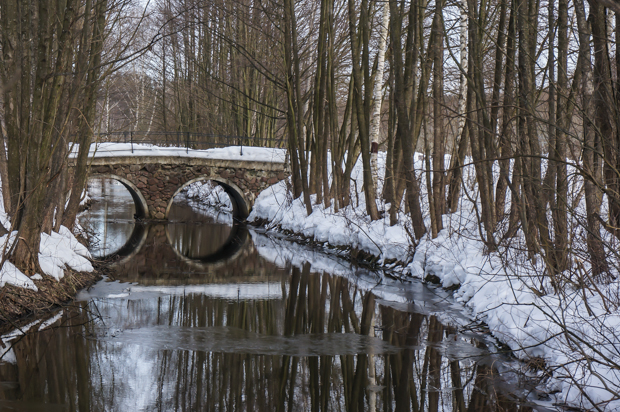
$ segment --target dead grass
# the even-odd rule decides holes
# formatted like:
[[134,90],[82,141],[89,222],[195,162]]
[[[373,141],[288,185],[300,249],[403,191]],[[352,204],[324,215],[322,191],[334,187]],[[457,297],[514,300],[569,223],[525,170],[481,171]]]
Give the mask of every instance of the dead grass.
[[0,333],[13,329],[28,322],[28,318],[40,316],[71,301],[80,290],[93,284],[101,278],[101,268],[97,268],[92,272],[77,272],[70,269],[65,269],[65,277],[59,282],[48,276],[44,276],[43,280],[35,281],[38,291],[16,287],[11,285],[6,285],[0,289]]

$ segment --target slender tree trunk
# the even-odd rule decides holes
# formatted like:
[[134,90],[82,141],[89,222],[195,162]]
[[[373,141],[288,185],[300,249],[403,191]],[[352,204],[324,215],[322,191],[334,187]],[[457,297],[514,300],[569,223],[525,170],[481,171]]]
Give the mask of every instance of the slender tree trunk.
[[433,177],[432,187],[433,207],[430,212],[434,215],[435,226],[432,234],[433,238],[437,237],[439,231],[443,230],[442,216],[445,212],[445,137],[443,108],[444,104],[443,93],[443,79],[444,75],[443,70],[444,61],[443,56],[444,52],[443,41],[444,26],[443,21],[443,0],[436,1],[436,9],[431,29],[435,31],[435,43],[428,46],[433,48],[433,83],[432,87],[433,105]]
[[[515,46],[516,42],[516,21],[514,0],[511,3],[506,44],[506,60],[505,67],[504,98],[502,112],[502,129],[499,137],[500,155],[499,165],[500,171],[500,175],[497,182],[495,192],[495,208],[497,221],[503,220],[505,213],[506,194],[509,180],[513,178],[510,175],[510,166],[512,154],[512,147],[513,125],[512,121],[515,112],[514,107],[514,82],[515,78],[514,74],[516,50]],[[516,199],[512,204],[511,208],[514,208],[517,203]]]
[[[403,65],[403,53],[401,43],[402,12],[397,6],[395,1],[390,4],[390,22],[391,42],[393,57],[395,86],[394,91],[394,103],[398,120],[396,139],[400,144],[399,148],[402,153],[402,169],[400,169],[399,178],[406,186],[406,197],[415,237],[419,240],[426,232],[419,200],[420,193],[415,172],[413,154],[420,132],[422,115],[414,115],[424,104],[424,99],[418,99],[417,103],[407,107],[407,88],[406,84],[407,76],[413,69],[407,64],[414,64],[415,58],[408,58]],[[423,73],[420,83],[418,97],[424,96],[429,76]],[[410,45],[409,38],[415,31],[413,27],[418,23],[418,19],[411,16],[410,14],[407,45]],[[413,3],[411,13],[419,12],[417,3]],[[397,188],[395,203],[399,201]],[[415,43],[412,38],[411,43]]]
[[453,213],[457,211],[461,191],[462,169],[468,144],[468,130],[465,126],[467,115],[466,110],[467,88],[468,61],[467,36],[468,31],[467,26],[468,17],[467,6],[467,0],[463,0],[460,6],[460,57],[458,107],[457,111],[458,121],[457,131],[451,157],[450,170],[448,176],[449,185],[447,203],[447,208],[449,212]]
[[608,271],[604,248],[600,235],[600,223],[598,219],[601,204],[602,170],[599,157],[601,143],[596,133],[594,121],[596,113],[594,97],[593,70],[592,71],[590,46],[591,34],[589,25],[586,20],[583,0],[577,0],[575,4],[575,12],[579,29],[579,52],[582,58],[580,69],[582,73],[582,90],[584,125],[583,152],[584,185],[587,216],[587,231],[586,240],[591,262],[593,275],[597,277]]
[[308,172],[303,137],[303,105],[301,93],[301,74],[298,50],[296,20],[293,0],[286,0],[284,8],[285,32],[284,50],[286,59],[287,75],[286,85],[288,102],[287,118],[290,144],[289,149],[294,177],[295,196],[297,197],[303,193],[307,216],[312,213],[312,207],[308,185]]
[[[103,36],[105,25],[105,12],[108,4],[107,0],[102,0],[96,4],[94,17],[95,21],[93,28],[92,37],[95,43],[90,50],[90,56],[89,60],[92,62],[86,80],[86,86],[84,92],[84,109],[79,119],[78,128],[81,139],[78,153],[70,198],[63,217],[63,225],[72,230],[79,210],[79,206],[88,175],[88,155],[93,138],[97,95],[101,79],[101,70],[100,66],[103,47]],[[88,38],[87,33],[84,37]]]
[[377,68],[375,76],[375,82],[373,96],[373,108],[370,133],[371,163],[373,182],[375,189],[377,186],[378,172],[377,160],[379,145],[379,141],[381,117],[381,108],[383,100],[383,81],[385,61],[385,54],[387,46],[388,29],[390,16],[389,15],[390,11],[388,2],[385,2],[383,8],[382,24],[380,34],[379,47],[377,61]]
[[[368,93],[368,87],[372,87],[370,82],[362,79],[362,69],[367,79],[369,70],[367,56],[369,22],[368,15],[368,0],[362,0],[360,7],[359,20],[359,28],[357,22],[356,4],[354,0],[348,0],[349,35],[352,53],[352,72],[355,88],[353,93],[355,109],[357,113],[358,127],[363,167],[364,189],[366,204],[366,210],[371,220],[379,220],[379,215],[376,202],[376,191],[372,176],[370,159],[369,124],[370,108],[368,99],[364,99],[364,89]],[[362,47],[365,52],[362,54]],[[359,60],[362,55],[362,61]]]

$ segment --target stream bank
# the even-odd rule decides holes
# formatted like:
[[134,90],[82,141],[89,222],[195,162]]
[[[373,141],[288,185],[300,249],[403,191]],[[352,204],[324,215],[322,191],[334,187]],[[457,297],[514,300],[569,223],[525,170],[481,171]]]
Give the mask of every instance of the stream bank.
[[29,323],[34,318],[43,317],[48,314],[71,303],[79,291],[93,285],[103,277],[100,267],[91,272],[77,272],[70,269],[65,269],[65,276],[59,281],[47,276],[34,282],[38,290],[26,289],[8,284],[0,289],[0,334]]

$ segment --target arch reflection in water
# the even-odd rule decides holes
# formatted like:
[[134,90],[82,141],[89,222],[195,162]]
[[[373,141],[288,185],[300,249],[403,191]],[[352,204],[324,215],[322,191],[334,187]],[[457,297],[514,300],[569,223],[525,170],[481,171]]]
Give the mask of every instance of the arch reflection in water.
[[487,351],[482,342],[459,334],[455,329],[442,324],[436,316],[401,311],[377,301],[371,292],[361,290],[343,278],[327,274],[313,274],[306,268],[292,270],[280,286],[281,293],[247,297],[243,300],[224,298],[204,292],[127,300],[116,298],[86,302],[63,316],[64,327],[28,335],[14,347],[16,364],[0,364],[0,379],[14,384],[0,386],[0,396],[7,406],[21,406],[26,398],[35,405],[54,403],[67,410],[258,411],[508,411],[531,411],[530,407],[519,404],[499,378],[497,365],[502,360]]
[[230,213],[221,213],[214,209],[208,208],[201,210],[195,208],[196,202],[188,201],[181,193],[174,202],[169,214],[169,222],[166,226],[166,234],[168,241],[180,258],[189,259],[206,263],[212,263],[218,261],[227,260],[234,256],[243,246],[247,241],[248,235],[245,225],[235,221]]
[[111,257],[120,251],[126,254],[128,250],[136,247],[144,233],[142,229],[135,222],[134,215],[136,211],[134,202],[131,195],[121,183],[109,178],[91,178],[88,182],[88,193],[91,199],[90,209],[80,215],[80,223],[95,235],[91,240],[89,249],[93,256],[100,259]]
[[249,238],[249,233],[245,224],[240,223],[236,223],[231,226],[213,225],[195,225],[190,228],[186,225],[180,225],[170,224],[166,225],[166,233],[169,243],[179,258],[194,265],[201,266],[212,264],[220,263],[224,264],[229,261],[234,260],[243,249]]

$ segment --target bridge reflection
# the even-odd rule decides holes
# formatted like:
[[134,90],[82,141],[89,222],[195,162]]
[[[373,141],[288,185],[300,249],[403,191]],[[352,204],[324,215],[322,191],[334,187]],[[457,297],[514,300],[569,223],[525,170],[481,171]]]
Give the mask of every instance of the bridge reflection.
[[[218,275],[219,270],[235,264],[241,257],[256,254],[253,245],[248,241],[250,237],[247,227],[241,223],[236,223],[231,226],[221,224],[217,225],[198,223],[192,225],[168,223],[170,224],[136,224],[132,233],[127,242],[117,251],[102,258],[113,261],[112,267],[116,273],[115,277],[128,281],[139,281],[146,284],[159,279],[166,279],[167,284],[172,278],[186,283],[199,283],[205,281],[204,273]],[[223,272],[222,277],[230,279]]]
[[244,224],[234,220],[231,214],[210,210],[208,213],[195,208],[201,206],[197,203],[188,204],[181,195],[170,210],[169,220],[165,222],[143,221],[135,221],[132,217],[135,211],[129,195],[122,186],[109,179],[98,180],[92,179],[89,188],[93,201],[90,209],[84,217],[84,223],[94,234],[91,244],[91,252],[98,259],[114,263],[114,267],[131,266],[139,267],[141,263],[150,263],[142,267],[158,272],[163,270],[176,271],[208,271],[221,266],[225,266],[244,252],[249,238],[248,230]]

